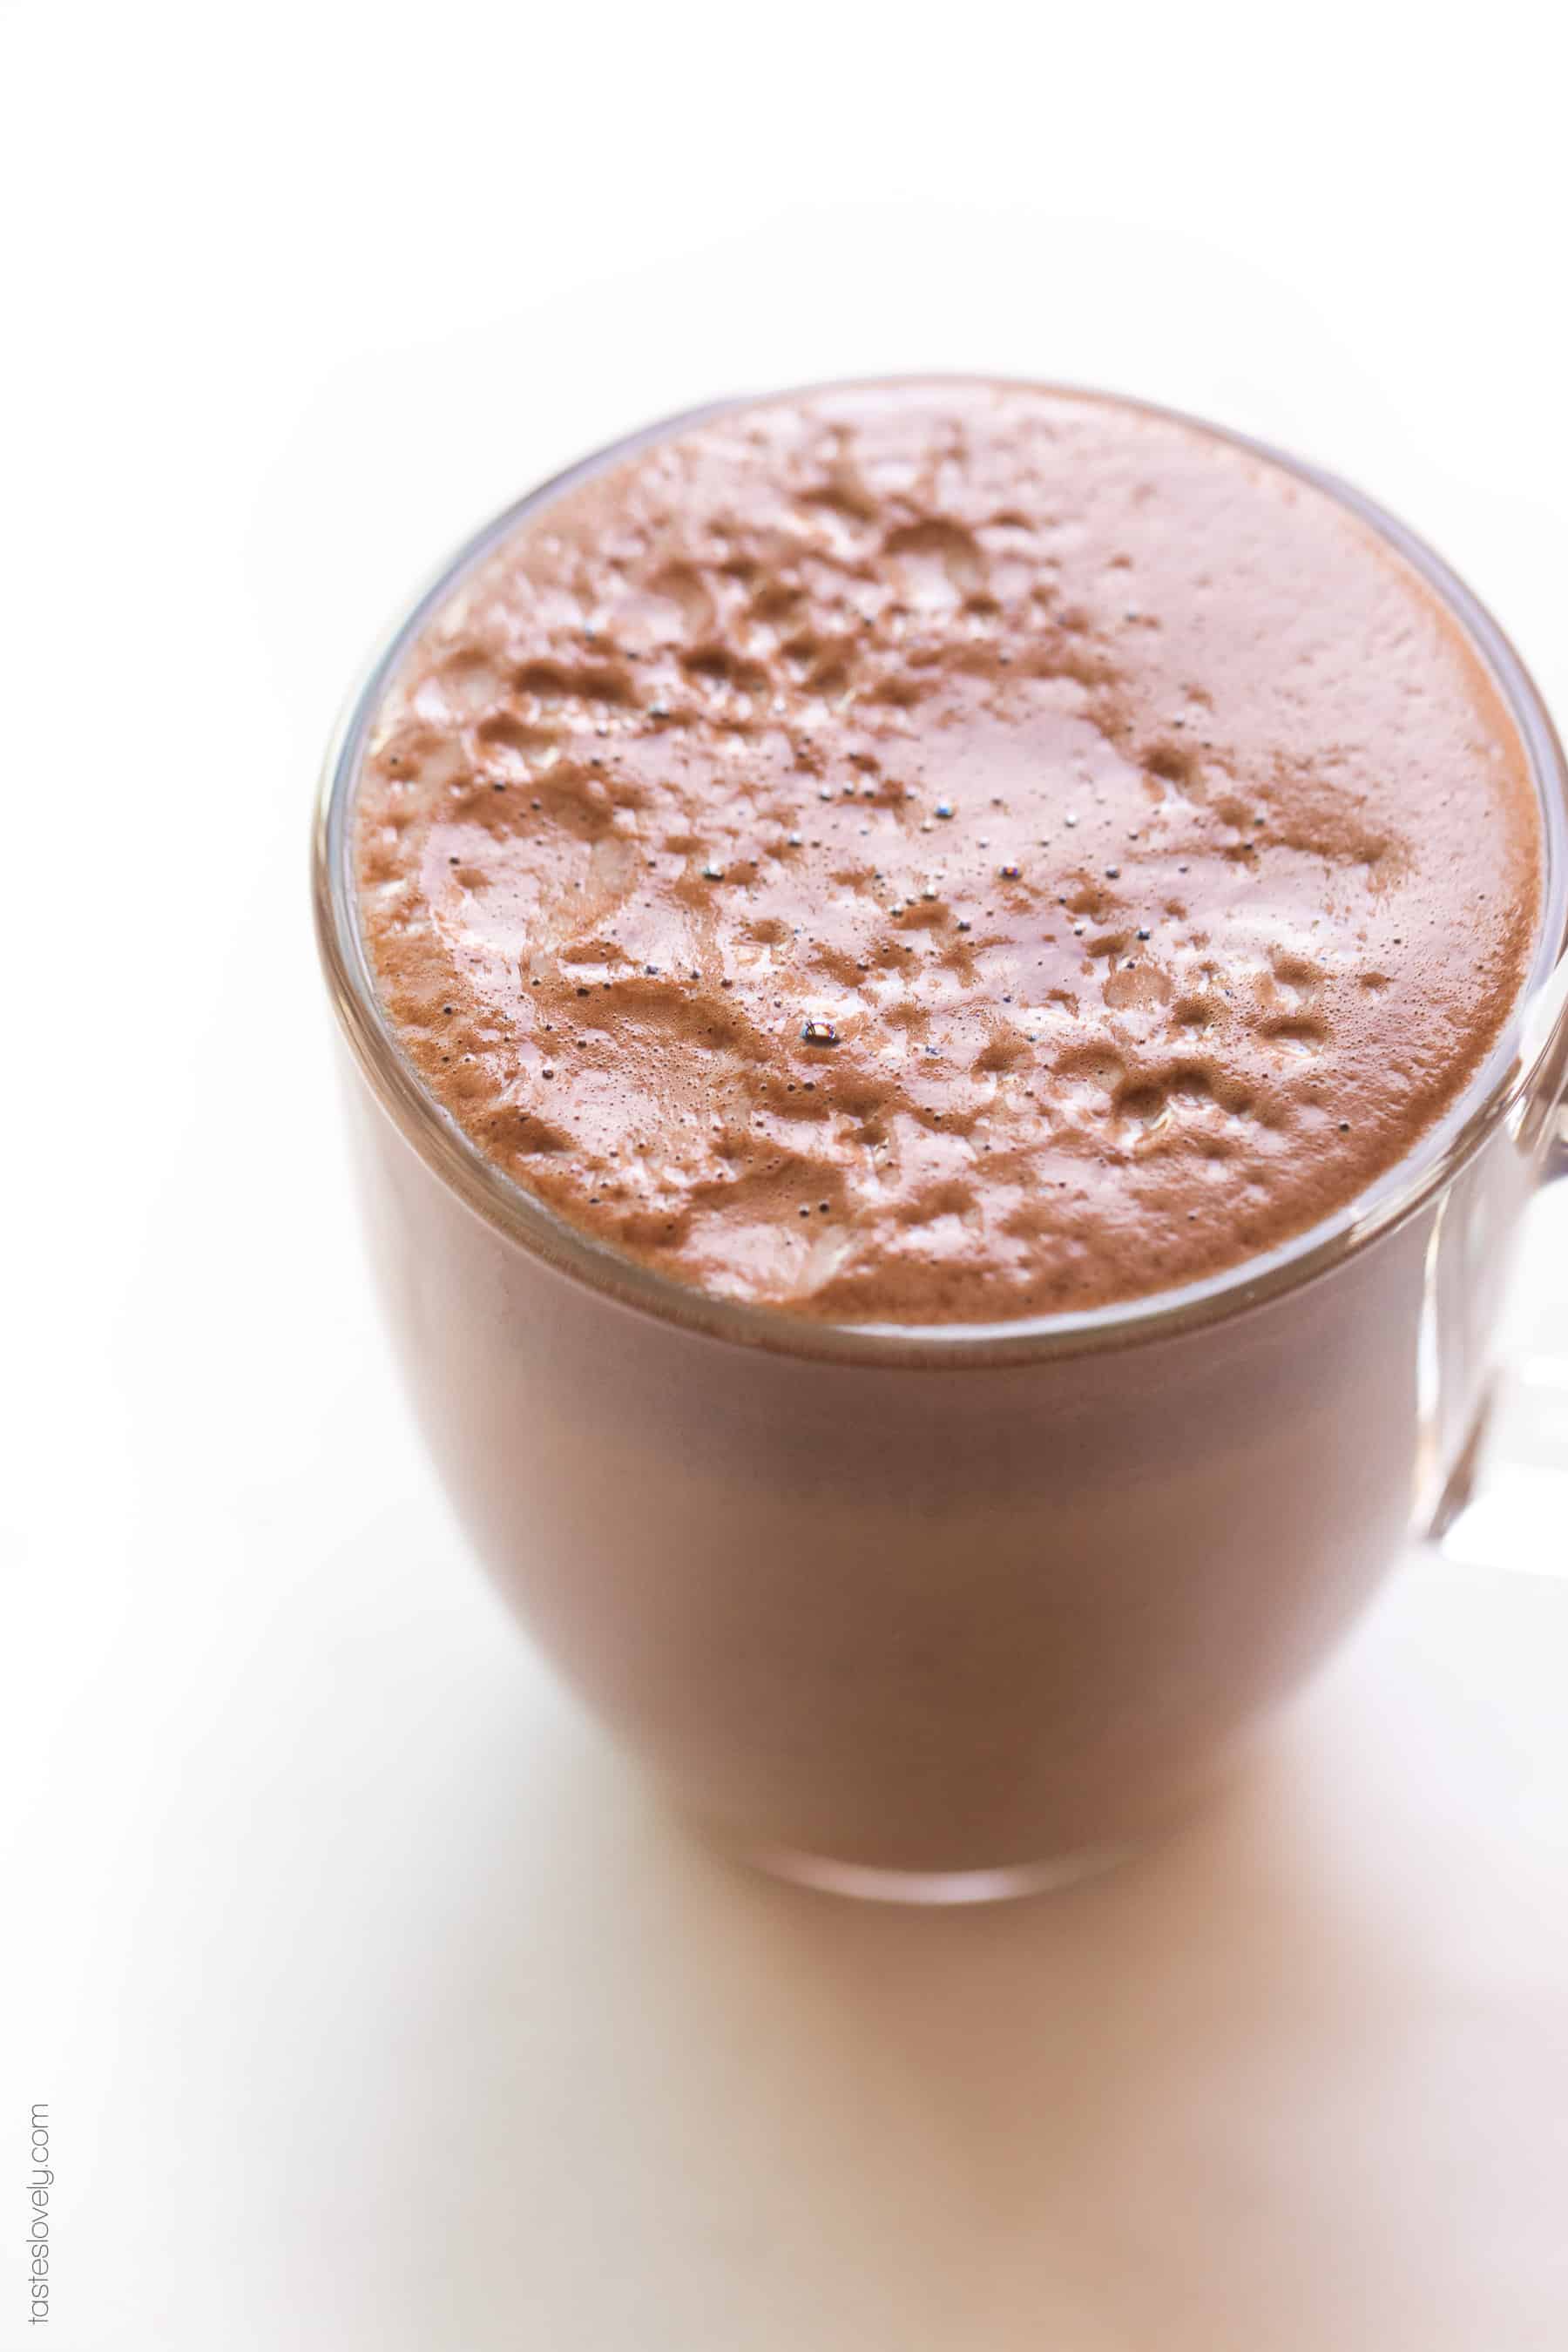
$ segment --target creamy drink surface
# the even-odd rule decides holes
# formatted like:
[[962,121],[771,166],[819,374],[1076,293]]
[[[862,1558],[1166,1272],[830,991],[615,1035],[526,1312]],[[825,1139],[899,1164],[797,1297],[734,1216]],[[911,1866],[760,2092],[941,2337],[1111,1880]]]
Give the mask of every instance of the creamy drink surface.
[[460,586],[405,657],[379,711],[356,802],[362,929],[392,1030],[431,1095],[499,1168],[584,1234],[683,1284],[835,1322],[986,1322],[1123,1301],[1217,1274],[1339,1209],[1402,1158],[1475,1074],[1519,992],[1538,924],[1542,830],[1521,741],[1489,676],[1451,615],[1403,559],[1346,509],[1283,468],[1199,428],[1108,399],[984,383],[935,382],[810,392],[727,412],[639,451],[538,508]]

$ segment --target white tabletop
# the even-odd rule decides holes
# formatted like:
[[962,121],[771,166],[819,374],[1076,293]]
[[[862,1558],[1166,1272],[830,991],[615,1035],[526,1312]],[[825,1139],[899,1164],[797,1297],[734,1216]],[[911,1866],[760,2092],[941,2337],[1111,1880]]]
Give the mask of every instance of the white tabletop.
[[[213,1565],[223,1583],[176,1673],[106,1677],[79,1737],[83,1780],[53,1806],[79,1858],[73,1895],[47,1920],[53,1965],[34,2019],[35,2074],[54,2105],[63,2340],[90,2347],[332,2346],[384,2352],[900,2347],[1303,2352],[1556,2352],[1568,2306],[1562,2197],[1568,2094],[1568,1741],[1562,1702],[1568,1582],[1545,1574],[1418,1562],[1217,1807],[1164,1848],[1093,1886],[1012,1907],[925,1916],[850,1906],[755,1880],[692,1847],[550,1691],[479,1589],[439,1508],[416,1483],[284,1566],[275,1520],[222,1531]],[[385,1458],[353,1441],[339,1466],[367,1477]]]
[[1568,1198],[1542,1204],[1495,1482],[1437,1558],[1415,1562],[1215,1809],[1158,1853],[1069,1895],[990,1912],[915,1918],[789,1893],[710,1861],[663,1820],[518,1640],[457,1537],[398,1397],[358,1249],[303,887],[310,777],[340,693],[396,604],[471,522],[554,466],[647,417],[717,393],[826,373],[937,364],[1057,375],[1144,391],[1280,440],[1363,481],[1428,532],[1495,606],[1560,709],[1568,706],[1560,582],[1568,514],[1559,356],[1561,83],[1532,54],[1534,10],[1502,0],[1460,41],[1327,0],[1306,39],[1256,8],[1053,12],[888,39],[885,11],[508,11],[311,5],[55,9],[0,3],[0,194],[12,226],[5,578],[7,1100],[1,1518],[11,1617],[0,2088],[0,2347],[24,2345],[25,2118],[50,2106],[55,2343],[88,2352],[1556,2352],[1568,2337]]

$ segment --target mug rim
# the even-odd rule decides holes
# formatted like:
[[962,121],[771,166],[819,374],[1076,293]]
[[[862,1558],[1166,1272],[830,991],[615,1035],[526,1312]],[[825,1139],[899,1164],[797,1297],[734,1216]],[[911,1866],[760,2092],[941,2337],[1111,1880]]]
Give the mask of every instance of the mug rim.
[[[717,400],[670,415],[595,450],[524,492],[463,541],[384,636],[343,707],[327,749],[317,797],[312,848],[312,888],[318,948],[329,990],[354,1059],[378,1102],[434,1174],[502,1235],[568,1277],[655,1318],[731,1342],[800,1357],[886,1365],[1013,1364],[1142,1343],[1241,1312],[1326,1273],[1410,1218],[1446,1187],[1506,1118],[1522,1107],[1552,1045],[1568,1033],[1568,763],[1541,693],[1501,625],[1433,548],[1382,506],[1337,476],[1255,437],[1169,406],[1097,388],[992,375],[923,373],[842,379]],[[427,1089],[396,1043],[380,1000],[361,927],[353,866],[353,811],[365,743],[384,692],[415,639],[468,574],[531,515],[642,449],[746,408],[820,394],[943,385],[1001,385],[1104,403],[1184,425],[1278,467],[1342,506],[1420,574],[1464,632],[1521,732],[1542,816],[1544,866],[1534,957],[1497,1039],[1458,1097],[1395,1164],[1324,1218],[1278,1244],[1202,1280],[1092,1308],[994,1321],[929,1324],[832,1323],[775,1305],[727,1298],[658,1272],[579,1229],[490,1160]]]

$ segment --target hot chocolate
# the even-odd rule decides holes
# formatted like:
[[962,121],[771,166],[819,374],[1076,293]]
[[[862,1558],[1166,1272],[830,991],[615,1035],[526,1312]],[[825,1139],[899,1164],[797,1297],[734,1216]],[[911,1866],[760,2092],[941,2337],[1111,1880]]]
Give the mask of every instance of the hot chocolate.
[[845,387],[725,410],[595,460],[459,561],[354,710],[337,761],[317,866],[322,949],[353,1058],[352,1097],[372,1243],[419,1416],[477,1545],[560,1667],[688,1811],[752,1854],[820,1883],[929,1900],[1047,1884],[1140,1838],[1212,1780],[1246,1729],[1320,1657],[1471,1456],[1498,1297],[1560,1066],[1523,1044],[1565,945],[1560,759],[1529,679],[1457,581],[1350,494],[1207,429],[1111,400],[980,382]]

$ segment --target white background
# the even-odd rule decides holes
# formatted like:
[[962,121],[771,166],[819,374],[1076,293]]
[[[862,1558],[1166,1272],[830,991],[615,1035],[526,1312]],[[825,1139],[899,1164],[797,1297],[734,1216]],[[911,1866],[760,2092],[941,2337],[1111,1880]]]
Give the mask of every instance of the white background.
[[1510,1499],[1447,1559],[1412,1570],[1228,1804],[1152,1862],[1053,1905],[921,1921],[797,1897],[724,1873],[667,1828],[509,1631],[452,1528],[392,1382],[347,1195],[305,897],[308,801],[333,710],[374,637],[451,541],[536,477],[648,416],[711,395],[821,374],[933,365],[1052,375],[1142,392],[1278,439],[1363,483],[1430,535],[1501,615],[1558,709],[1565,709],[1562,90],[1541,6],[865,6],[81,5],[0,3],[4,532],[0,921],[5,1022],[1,1524],[8,1610],[0,2232],[0,2347],[25,2344],[26,2106],[50,2101],[58,2166],[54,2340],[79,2352],[1542,2352],[1568,2341],[1568,1850],[1562,1399],[1545,1358],[1568,1328],[1568,1239],[1545,1203],[1525,1303],[1537,1360]]

